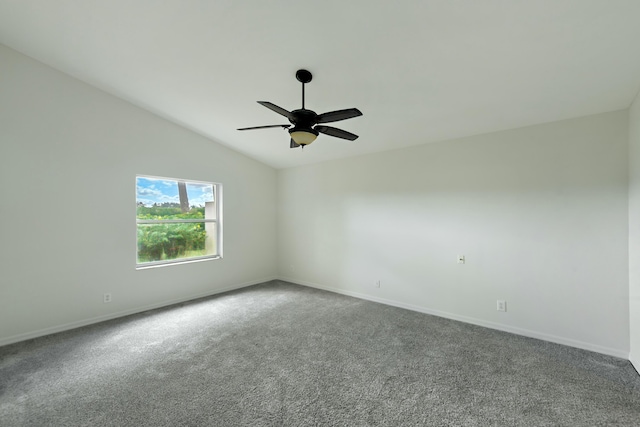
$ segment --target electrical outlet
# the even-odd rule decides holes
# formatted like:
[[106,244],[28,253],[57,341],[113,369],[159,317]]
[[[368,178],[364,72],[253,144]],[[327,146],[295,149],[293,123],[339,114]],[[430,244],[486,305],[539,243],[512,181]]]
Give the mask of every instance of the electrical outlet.
[[112,300],[112,295],[109,293],[104,293],[103,298],[103,302],[106,303],[110,303]]
[[465,264],[465,256],[463,255],[458,255],[457,258],[457,263],[460,264]]
[[497,300],[497,311],[505,312],[507,311],[506,302],[507,301],[501,300]]

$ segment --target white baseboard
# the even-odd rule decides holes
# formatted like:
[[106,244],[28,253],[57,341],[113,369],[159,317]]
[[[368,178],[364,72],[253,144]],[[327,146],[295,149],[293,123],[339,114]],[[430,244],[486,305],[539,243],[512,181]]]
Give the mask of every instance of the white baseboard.
[[180,303],[234,290],[277,279],[275,276],[243,283],[227,286],[223,288],[178,298],[135,308],[109,314],[50,327],[0,339],[0,346],[6,345],[35,338],[81,327],[125,316]]
[[[301,280],[280,276],[280,280],[341,294],[375,302],[450,319],[519,335],[582,349],[629,360],[630,356],[628,352],[623,350],[601,346],[596,344],[588,343],[572,339],[538,332],[530,330],[506,325],[452,313],[435,310],[424,307],[376,297],[356,292],[333,288]],[[640,369],[640,364],[635,364],[636,370]]]

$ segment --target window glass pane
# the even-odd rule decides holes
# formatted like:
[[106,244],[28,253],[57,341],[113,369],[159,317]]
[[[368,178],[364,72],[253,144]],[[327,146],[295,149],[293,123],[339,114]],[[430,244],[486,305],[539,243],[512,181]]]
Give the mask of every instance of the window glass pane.
[[179,259],[206,256],[216,256],[216,223],[181,223],[159,224],[137,224],[138,263]]
[[143,177],[136,177],[136,195],[137,219],[152,219],[156,220],[171,219],[205,219],[205,207],[209,206],[213,214],[207,214],[206,219],[215,219],[214,188],[213,184],[207,183],[200,183],[167,179]]
[[214,190],[212,184],[204,183],[200,183],[186,182],[186,186],[188,197],[190,207],[204,207],[206,202],[214,202]]

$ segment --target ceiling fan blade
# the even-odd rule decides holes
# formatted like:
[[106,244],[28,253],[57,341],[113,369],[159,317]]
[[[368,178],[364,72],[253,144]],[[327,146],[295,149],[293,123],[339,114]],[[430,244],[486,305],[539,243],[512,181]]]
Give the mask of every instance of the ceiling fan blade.
[[300,145],[296,143],[293,139],[291,139],[290,144],[290,148],[296,148],[300,146]]
[[317,123],[326,123],[339,121],[355,117],[361,116],[363,114],[356,108],[352,108],[348,109],[340,110],[324,113],[317,116]]
[[285,117],[286,117],[290,120],[293,120],[293,117],[292,113],[272,103],[265,101],[256,101],[260,104]]
[[281,127],[285,129],[289,128],[292,125],[265,125],[267,126],[263,126],[249,127],[236,129],[240,131],[246,130],[250,130],[259,129],[270,128]]
[[344,130],[328,126],[316,126],[314,129],[319,132],[328,135],[335,137],[353,141],[358,138],[358,135],[353,134]]

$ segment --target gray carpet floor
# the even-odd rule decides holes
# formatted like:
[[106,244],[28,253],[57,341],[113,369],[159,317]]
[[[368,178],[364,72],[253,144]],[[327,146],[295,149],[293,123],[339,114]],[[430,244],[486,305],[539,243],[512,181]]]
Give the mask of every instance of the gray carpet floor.
[[629,361],[274,280],[244,289],[10,345],[0,348],[0,426],[425,426],[640,426],[640,378]]

